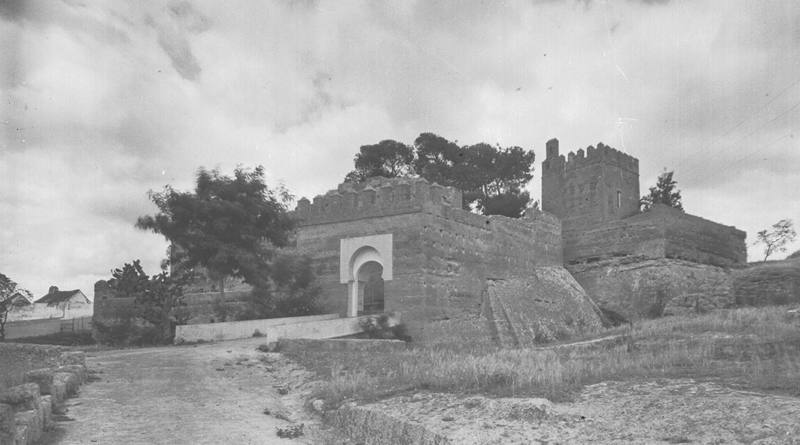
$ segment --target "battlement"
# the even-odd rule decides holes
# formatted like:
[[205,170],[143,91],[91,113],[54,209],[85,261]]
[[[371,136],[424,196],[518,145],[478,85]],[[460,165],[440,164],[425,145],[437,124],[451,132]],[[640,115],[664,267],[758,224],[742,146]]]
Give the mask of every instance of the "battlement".
[[639,194],[638,159],[601,143],[570,153],[566,156],[559,154],[558,139],[551,139],[547,144],[547,156],[542,165],[542,209],[561,218],[566,228],[589,226],[609,220],[623,218],[637,213],[639,208]]
[[585,149],[579,149],[574,152],[569,152],[566,159],[564,155],[559,155],[558,139],[553,139],[547,142],[547,157],[543,165],[545,170],[554,170],[563,172],[570,171],[601,163],[617,167],[630,172],[634,172],[638,174],[639,163],[638,159],[625,153],[599,142],[596,147],[591,145]]
[[444,207],[461,208],[462,192],[452,187],[447,187],[434,183],[432,184],[421,178],[372,178],[363,183],[354,183],[346,182],[339,185],[337,189],[315,197],[312,202],[304,197],[299,200],[294,215],[299,218],[301,226],[394,215],[405,213],[419,212],[428,207]]

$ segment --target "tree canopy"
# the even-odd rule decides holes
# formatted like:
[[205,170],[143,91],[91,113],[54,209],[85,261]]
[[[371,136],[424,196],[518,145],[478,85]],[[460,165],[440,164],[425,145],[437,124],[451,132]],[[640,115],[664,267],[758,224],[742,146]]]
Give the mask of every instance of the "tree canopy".
[[755,244],[764,244],[764,257],[763,261],[766,262],[769,256],[777,252],[782,252],[787,250],[786,245],[791,242],[796,238],[797,234],[793,226],[793,221],[790,219],[782,219],[771,226],[771,230],[765,229],[757,233]]
[[288,214],[287,204],[291,197],[285,189],[270,190],[265,183],[263,167],[259,166],[251,171],[240,167],[235,169],[233,177],[225,176],[217,170],[198,169],[195,192],[180,192],[167,185],[161,193],[149,192],[150,198],[160,211],[156,215],[139,217],[136,227],[162,234],[175,246],[178,257],[171,260],[185,267],[203,266],[217,279],[227,276],[238,277],[253,285],[258,285],[268,267],[275,247],[286,246],[295,223]]
[[414,153],[412,148],[400,142],[392,140],[383,140],[377,144],[361,146],[359,152],[354,158],[355,169],[349,173],[345,180],[359,182],[371,177],[385,177],[389,178],[409,175],[413,170]]
[[417,175],[431,182],[460,189],[463,193],[462,208],[469,210],[476,209],[485,215],[498,214],[513,217],[521,217],[530,200],[529,193],[523,189],[532,178],[532,167],[535,156],[532,151],[527,151],[520,147],[502,147],[481,143],[463,146],[432,133],[422,133],[416,139],[412,147],[396,141],[386,140],[374,145],[362,146],[355,158],[355,169],[346,176],[345,181],[362,181],[375,176],[394,177]]
[[8,315],[14,305],[14,296],[18,294],[22,294],[31,299],[32,296],[30,292],[24,289],[18,287],[17,283],[13,281],[3,273],[0,273],[0,341],[5,340],[5,327],[8,317]]
[[656,185],[649,188],[649,193],[641,198],[640,203],[642,210],[648,210],[657,204],[663,204],[675,208],[679,210],[683,210],[681,199],[681,192],[676,188],[677,182],[673,178],[674,171],[665,171],[658,177]]
[[185,271],[169,274],[164,269],[160,273],[151,277],[144,272],[139,260],[134,260],[133,263],[127,263],[121,268],[114,269],[109,285],[119,297],[133,297],[137,315],[157,328],[159,334],[157,340],[161,342],[170,342],[174,336],[175,325],[183,324],[187,321],[188,315],[183,298],[183,289],[191,278],[192,274]]

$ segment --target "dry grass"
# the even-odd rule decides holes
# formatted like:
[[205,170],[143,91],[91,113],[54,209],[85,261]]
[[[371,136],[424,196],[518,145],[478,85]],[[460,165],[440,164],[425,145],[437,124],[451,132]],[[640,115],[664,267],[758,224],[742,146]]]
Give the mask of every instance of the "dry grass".
[[292,352],[292,357],[319,374],[325,381],[316,395],[334,403],[347,399],[374,399],[409,390],[427,389],[441,392],[478,393],[495,395],[542,396],[557,400],[567,399],[584,385],[606,380],[663,377],[715,378],[746,389],[800,394],[800,321],[788,313],[785,307],[735,309],[685,317],[670,317],[647,321],[634,326],[624,340],[614,345],[578,350],[505,350],[458,345],[431,348],[415,347],[402,353],[348,352]]

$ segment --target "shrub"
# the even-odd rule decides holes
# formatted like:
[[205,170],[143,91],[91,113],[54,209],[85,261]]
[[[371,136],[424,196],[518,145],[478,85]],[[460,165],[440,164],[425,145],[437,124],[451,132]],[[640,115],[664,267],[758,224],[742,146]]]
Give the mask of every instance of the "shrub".
[[316,283],[310,257],[287,253],[283,253],[275,258],[270,269],[268,279],[256,285],[248,298],[244,309],[236,314],[236,319],[244,320],[314,315],[322,312],[317,300],[321,290]]
[[135,346],[147,346],[168,344],[172,342],[172,338],[165,338],[162,330],[155,326],[148,324],[138,324],[132,319],[123,319],[120,323],[108,324],[104,324],[98,321],[93,321],[93,337],[97,343],[107,345],[120,347]]
[[396,339],[408,342],[412,340],[407,332],[407,328],[403,323],[399,323],[394,319],[385,314],[375,317],[369,317],[359,321],[360,326],[368,338],[377,339]]
[[630,324],[630,321],[622,315],[617,312],[607,308],[600,306],[601,315],[601,319],[603,326],[607,328],[612,327],[617,327],[624,324]]

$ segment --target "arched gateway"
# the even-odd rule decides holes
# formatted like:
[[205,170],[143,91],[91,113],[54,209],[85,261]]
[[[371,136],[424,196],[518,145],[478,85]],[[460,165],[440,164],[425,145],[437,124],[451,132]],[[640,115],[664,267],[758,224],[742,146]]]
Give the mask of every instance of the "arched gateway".
[[383,282],[392,280],[393,267],[392,262],[392,234],[385,234],[354,238],[340,239],[340,282],[347,285],[347,316],[353,317],[362,314],[383,312],[384,304]]

